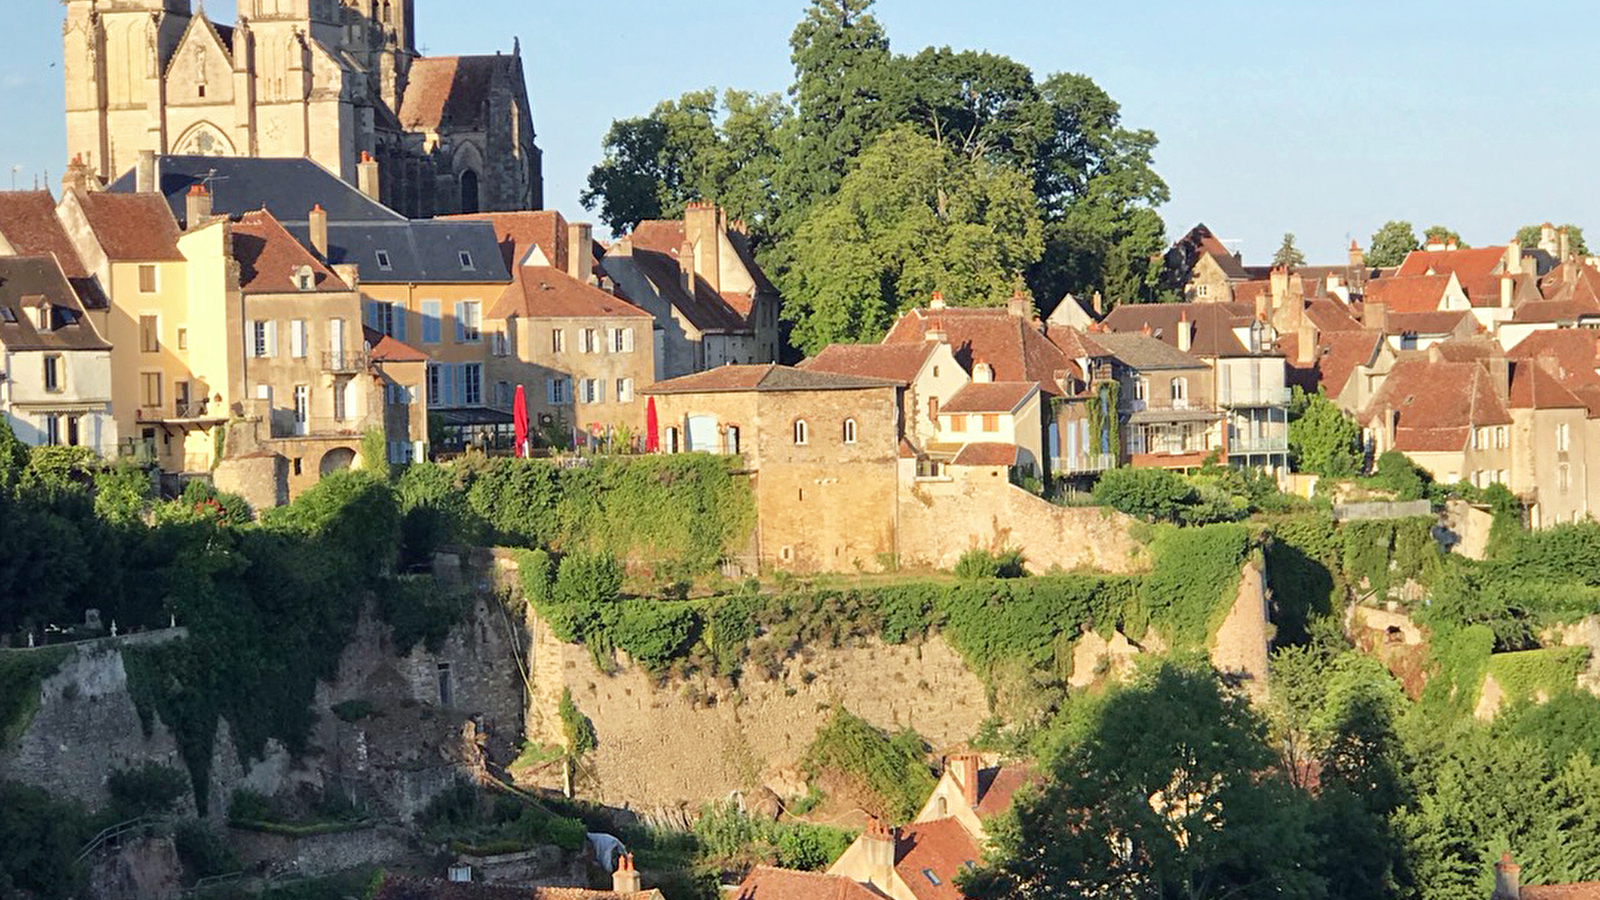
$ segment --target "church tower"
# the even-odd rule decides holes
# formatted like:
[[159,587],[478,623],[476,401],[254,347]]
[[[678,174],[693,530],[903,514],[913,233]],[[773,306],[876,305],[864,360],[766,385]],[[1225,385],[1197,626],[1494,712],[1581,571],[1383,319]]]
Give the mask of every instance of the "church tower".
[[101,178],[111,178],[133,165],[141,149],[166,153],[168,137],[165,126],[163,75],[165,64],[190,21],[190,0],[64,0],[66,15],[63,29],[65,100],[68,157],[78,156]]

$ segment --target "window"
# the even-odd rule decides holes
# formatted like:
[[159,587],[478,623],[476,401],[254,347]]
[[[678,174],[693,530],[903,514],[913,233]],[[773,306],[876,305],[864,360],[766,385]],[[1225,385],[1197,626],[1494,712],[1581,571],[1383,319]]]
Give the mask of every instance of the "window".
[[302,266],[295,272],[296,285],[299,291],[305,292],[313,289],[314,285],[314,281],[313,274],[309,266]]
[[57,416],[53,415],[45,415],[42,420],[45,433],[45,443],[50,446],[56,446],[60,444],[59,425],[59,420]]
[[392,266],[390,256],[386,250],[377,250],[375,254],[376,260],[378,267],[381,271],[392,271]]
[[1495,447],[1498,449],[1505,449],[1508,445],[1508,439],[1507,428],[1504,426],[1497,426],[1495,430]]
[[479,320],[480,308],[480,301],[462,301],[457,303],[455,307],[456,325],[456,339],[458,343],[474,343],[480,340]]
[[596,329],[590,328],[586,328],[581,330],[581,340],[580,351],[587,354],[599,352],[599,343]]
[[932,886],[939,886],[941,882],[931,868],[924,868],[920,871]]
[[938,817],[942,818],[948,816],[948,801],[945,796],[941,795],[937,799],[936,808]]
[[1204,298],[1209,295],[1209,285],[1205,284],[1199,284],[1196,289],[1196,297]]
[[938,396],[929,397],[928,404],[928,415],[931,422],[937,423],[940,405]]
[[633,337],[633,330],[629,328],[618,328],[612,330],[612,352],[632,352],[634,348]]
[[1490,446],[1489,437],[1489,429],[1486,427],[1479,427],[1474,430],[1473,439],[1473,448],[1479,450],[1486,449]]
[[309,412],[309,385],[295,385],[293,390],[294,406],[294,434],[299,435],[304,435],[308,433]]
[[1564,463],[1558,466],[1557,474],[1558,488],[1561,493],[1568,493],[1570,486],[1570,466]]
[[551,348],[553,353],[561,353],[565,352],[564,330],[559,328],[551,330]]
[[395,336],[395,306],[392,302],[374,301],[369,306],[369,317],[371,327],[386,335]]
[[441,311],[440,300],[423,300],[420,304],[420,313],[422,334],[421,339],[423,343],[439,343],[441,339]]
[[275,321],[256,320],[251,323],[252,333],[252,355],[257,358],[267,358],[273,356],[275,352],[276,336]]
[[667,453],[678,453],[680,448],[679,431],[676,427],[669,426],[664,429],[663,451]]
[[492,337],[492,349],[493,355],[500,357],[504,357],[508,355],[508,342],[506,333],[503,331],[495,331]]
[[597,378],[589,378],[580,380],[580,401],[587,404],[604,402],[604,382]]
[[1569,448],[1569,427],[1567,423],[1559,423],[1556,427],[1556,448],[1558,452],[1568,452]]
[[1176,377],[1171,380],[1169,387],[1170,397],[1175,402],[1181,402],[1186,400],[1186,379],[1182,377]]
[[463,403],[467,405],[480,405],[482,401],[482,363],[468,363],[461,366],[463,398]]
[[855,444],[857,439],[857,422],[852,418],[847,418],[843,423],[842,433],[843,443],[848,444]]
[[11,307],[6,307],[0,307],[0,321],[9,324],[17,324],[18,322],[16,311]]
[[474,269],[473,261],[470,252],[463,250],[459,252],[459,258],[462,269],[469,270]]
[[967,429],[967,416],[960,414],[955,414],[950,416],[950,429],[952,433],[965,433]]
[[731,455],[737,455],[740,451],[740,430],[738,426],[734,425],[726,425],[724,435],[724,452]]
[[429,363],[426,370],[427,388],[427,406],[438,406],[443,404],[441,385],[441,368],[438,364]]
[[983,414],[982,419],[982,430],[986,433],[995,433],[999,431],[999,416],[996,414]]
[[157,408],[162,405],[162,374],[158,372],[146,372],[141,374],[141,405],[146,407]]
[[333,417],[336,422],[344,422],[346,414],[346,401],[344,385],[336,383],[332,390],[332,397]]
[[66,422],[66,442],[68,446],[78,446],[80,442],[80,417],[76,415],[63,416]]
[[139,322],[140,346],[142,352],[150,353],[159,352],[159,334],[158,317],[154,315],[140,315]]
[[634,398],[633,382],[633,378],[620,378],[616,380],[616,395],[617,401],[623,403],[632,402]]
[[804,445],[808,443],[808,430],[806,422],[802,419],[798,419],[794,421],[793,430],[793,440],[796,445]]
[[43,362],[44,389],[48,392],[60,392],[63,387],[62,383],[63,379],[62,357],[58,354],[44,355]]
[[144,293],[155,293],[158,289],[157,267],[151,263],[138,266],[139,292]]
[[300,319],[291,320],[291,357],[298,359],[304,359],[307,355],[308,334],[306,320]]
[[551,404],[562,405],[570,403],[570,380],[563,377],[546,379],[547,402]]
[[498,381],[496,385],[494,405],[500,407],[508,407],[512,406],[514,397],[512,385],[506,381]]
[[1134,399],[1137,401],[1145,401],[1148,397],[1149,384],[1147,379],[1141,377],[1134,380]]

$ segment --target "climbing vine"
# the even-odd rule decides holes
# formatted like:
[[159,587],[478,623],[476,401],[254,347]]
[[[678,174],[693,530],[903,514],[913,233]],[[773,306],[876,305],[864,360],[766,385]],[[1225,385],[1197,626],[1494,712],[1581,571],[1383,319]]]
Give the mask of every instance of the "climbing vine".
[[1086,405],[1090,437],[1092,443],[1091,454],[1098,459],[1104,453],[1105,458],[1114,463],[1120,458],[1121,449],[1118,410],[1120,399],[1120,383],[1109,379],[1099,383],[1095,389],[1094,395]]

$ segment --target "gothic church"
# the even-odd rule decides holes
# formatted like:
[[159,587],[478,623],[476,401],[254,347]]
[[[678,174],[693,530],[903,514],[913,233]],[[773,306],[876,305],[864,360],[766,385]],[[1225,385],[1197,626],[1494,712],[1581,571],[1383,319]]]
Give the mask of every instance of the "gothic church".
[[542,206],[542,173],[518,45],[506,56],[421,57],[415,51],[413,0],[237,0],[238,18],[233,28],[211,22],[187,0],[63,0],[67,10],[63,31],[68,155],[81,159],[104,183],[134,167],[141,153],[310,158],[352,183],[371,175],[364,156],[377,161],[379,199],[412,218],[462,212],[538,209]]

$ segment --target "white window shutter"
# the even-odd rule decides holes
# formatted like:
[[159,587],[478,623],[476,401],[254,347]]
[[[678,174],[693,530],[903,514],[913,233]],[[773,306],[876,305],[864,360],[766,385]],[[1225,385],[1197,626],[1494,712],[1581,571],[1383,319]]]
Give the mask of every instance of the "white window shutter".
[[267,329],[266,342],[266,357],[276,357],[278,338],[276,327],[276,320],[268,320],[266,324]]
[[634,352],[634,332],[633,328],[629,327],[622,330],[623,340],[623,348],[625,352]]

